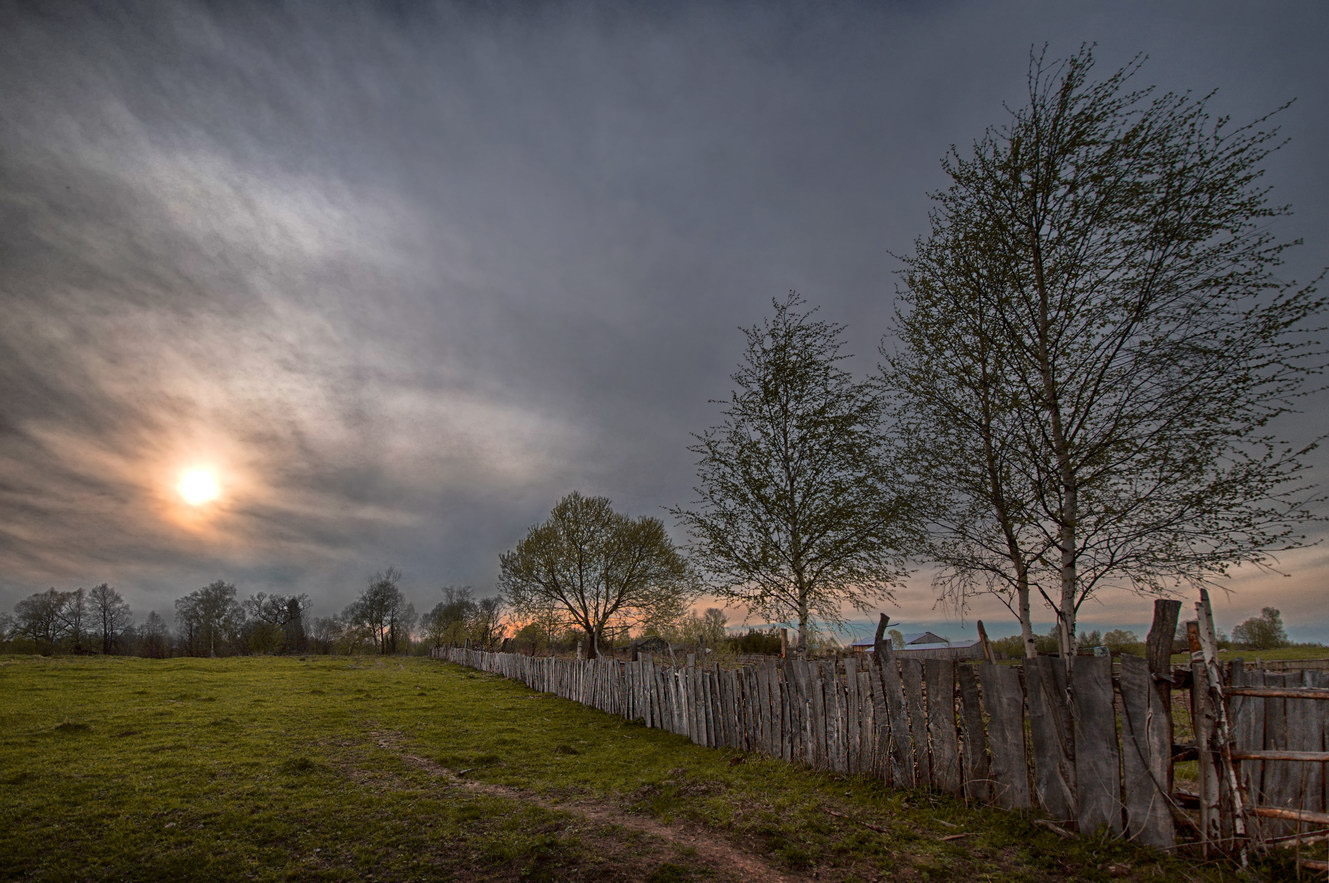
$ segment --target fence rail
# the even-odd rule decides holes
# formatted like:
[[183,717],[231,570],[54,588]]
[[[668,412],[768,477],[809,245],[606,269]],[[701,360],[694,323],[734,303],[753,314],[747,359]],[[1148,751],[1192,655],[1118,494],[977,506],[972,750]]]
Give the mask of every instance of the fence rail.
[[[1249,824],[1235,826],[1260,843],[1289,837],[1324,817],[1326,786],[1323,757],[1329,746],[1329,702],[1316,701],[1329,685],[1329,672],[1256,672],[1234,664],[1223,716],[1213,714],[1204,668],[1195,664],[1191,700],[1198,742],[1175,756],[1172,714],[1173,670],[1162,653],[1152,661],[1124,655],[1116,667],[1109,658],[1033,659],[1010,665],[903,656],[883,644],[874,654],[822,660],[768,658],[726,669],[715,664],[680,664],[643,655],[639,661],[566,659],[439,647],[434,656],[521,682],[536,689],[686,737],[699,745],[752,751],[832,772],[873,776],[889,786],[933,788],[967,800],[1015,809],[1039,809],[1061,824],[1086,832],[1102,830],[1164,849],[1194,839],[1218,850],[1234,840],[1235,811]],[[1199,757],[1199,816],[1182,809],[1173,793],[1174,762],[1178,756]],[[1180,602],[1166,602],[1171,612],[1155,622],[1171,639]],[[1224,762],[1245,801],[1224,798]],[[1215,718],[1221,717],[1230,742],[1217,744]]]

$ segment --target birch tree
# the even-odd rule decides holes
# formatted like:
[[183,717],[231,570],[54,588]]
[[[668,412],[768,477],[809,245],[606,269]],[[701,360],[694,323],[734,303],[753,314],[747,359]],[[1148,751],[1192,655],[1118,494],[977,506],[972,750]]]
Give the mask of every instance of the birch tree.
[[913,537],[913,508],[884,442],[882,395],[871,382],[856,379],[841,366],[843,327],[817,319],[801,296],[793,292],[783,301],[773,301],[774,315],[744,332],[748,342],[721,425],[704,431],[690,449],[699,456],[697,498],[690,507],[670,510],[690,534],[689,552],[707,578],[707,590],[766,619],[797,624],[797,650],[804,652],[814,619],[840,623],[845,606],[865,611],[892,598],[892,588],[906,576],[905,555]]
[[1307,446],[1289,445],[1270,428],[1293,409],[1307,375],[1320,366],[1316,343],[1324,303],[1311,285],[1283,279],[1278,270],[1292,242],[1278,237],[1276,219],[1288,213],[1259,181],[1265,161],[1281,142],[1268,116],[1240,126],[1208,110],[1212,99],[1135,87],[1140,60],[1095,81],[1091,48],[1063,62],[1031,58],[1027,102],[963,153],[953,148],[943,164],[952,182],[935,196],[930,230],[908,257],[897,322],[902,349],[889,357],[885,379],[902,413],[921,477],[972,523],[936,518],[931,549],[962,594],[975,588],[996,591],[1014,605],[1029,640],[1028,594],[1035,591],[1056,615],[1061,652],[1072,653],[1078,610],[1100,588],[1110,585],[1157,594],[1220,578],[1237,562],[1271,566],[1278,551],[1298,546],[1313,495],[1303,479]]

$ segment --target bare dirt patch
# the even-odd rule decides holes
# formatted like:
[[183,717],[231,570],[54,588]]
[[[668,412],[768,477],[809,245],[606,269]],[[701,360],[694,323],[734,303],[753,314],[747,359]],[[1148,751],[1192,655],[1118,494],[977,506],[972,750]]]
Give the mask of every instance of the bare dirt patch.
[[401,732],[379,730],[370,734],[380,749],[394,753],[409,764],[466,791],[518,801],[551,811],[568,814],[599,825],[613,825],[660,839],[673,846],[692,851],[700,860],[714,871],[741,879],[759,879],[776,883],[794,883],[805,878],[790,875],[772,865],[763,858],[716,837],[713,832],[687,826],[669,825],[645,816],[627,813],[619,806],[583,798],[556,802],[520,789],[466,779],[463,773],[406,750]]

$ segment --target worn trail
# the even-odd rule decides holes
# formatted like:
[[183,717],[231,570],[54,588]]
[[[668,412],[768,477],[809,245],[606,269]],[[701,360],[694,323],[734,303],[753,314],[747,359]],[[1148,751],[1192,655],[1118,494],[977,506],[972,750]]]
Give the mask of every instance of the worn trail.
[[740,879],[759,879],[776,883],[795,883],[802,878],[792,876],[772,865],[762,857],[741,849],[704,830],[665,824],[649,817],[625,813],[621,808],[611,804],[584,799],[556,802],[517,788],[469,780],[435,761],[408,751],[401,734],[394,731],[377,731],[371,734],[379,748],[395,753],[407,763],[455,786],[471,792],[533,804],[547,810],[569,814],[597,824],[612,825],[640,832],[694,851],[702,860],[716,870],[731,874]]

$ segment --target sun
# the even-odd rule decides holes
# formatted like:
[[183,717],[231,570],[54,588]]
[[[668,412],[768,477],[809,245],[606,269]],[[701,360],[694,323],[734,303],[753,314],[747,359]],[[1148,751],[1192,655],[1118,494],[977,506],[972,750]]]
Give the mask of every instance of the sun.
[[216,499],[220,496],[221,490],[218,482],[213,472],[207,469],[197,468],[185,471],[181,476],[176,488],[183,500],[191,506],[200,506]]

